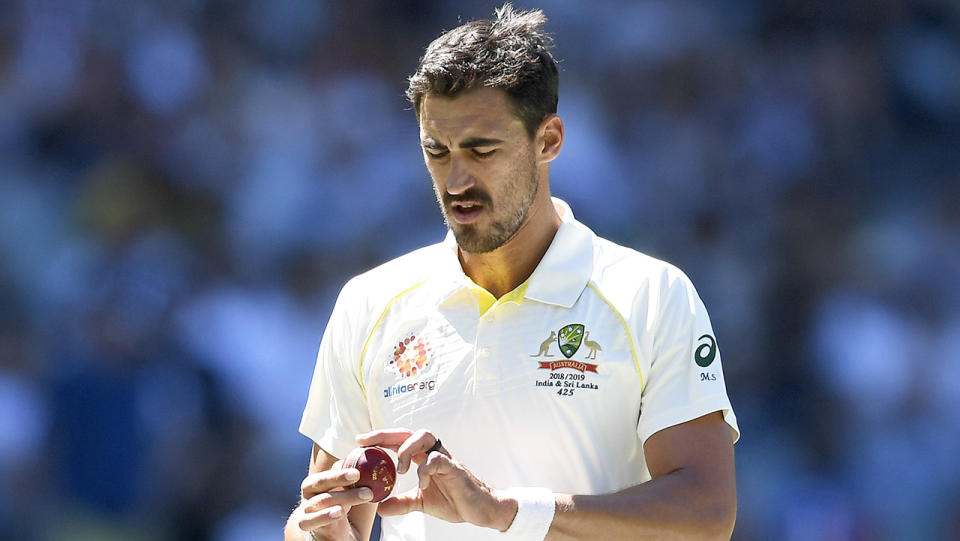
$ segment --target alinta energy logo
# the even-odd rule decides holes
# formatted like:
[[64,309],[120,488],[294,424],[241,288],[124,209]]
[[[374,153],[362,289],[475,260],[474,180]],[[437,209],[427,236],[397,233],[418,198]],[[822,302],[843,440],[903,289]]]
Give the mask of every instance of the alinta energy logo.
[[423,372],[429,365],[429,356],[428,354],[431,350],[427,341],[422,338],[418,338],[415,334],[412,334],[400,341],[394,349],[393,358],[390,363],[402,377],[411,377]]
[[[432,350],[429,341],[412,333],[397,343],[394,349],[393,356],[388,365],[402,378],[413,378],[423,373],[430,366],[431,354]],[[434,390],[436,386],[436,379],[431,380],[399,384],[383,389],[384,398],[389,398],[398,395],[419,390]]]

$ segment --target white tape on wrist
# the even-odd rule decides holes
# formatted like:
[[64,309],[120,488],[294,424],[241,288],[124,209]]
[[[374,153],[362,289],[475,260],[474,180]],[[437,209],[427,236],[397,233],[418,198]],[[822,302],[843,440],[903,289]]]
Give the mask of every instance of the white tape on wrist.
[[500,539],[507,541],[541,541],[545,538],[554,518],[556,504],[554,495],[551,490],[544,488],[515,487],[504,490],[507,495],[517,500],[518,508],[516,516],[508,529],[501,533]]

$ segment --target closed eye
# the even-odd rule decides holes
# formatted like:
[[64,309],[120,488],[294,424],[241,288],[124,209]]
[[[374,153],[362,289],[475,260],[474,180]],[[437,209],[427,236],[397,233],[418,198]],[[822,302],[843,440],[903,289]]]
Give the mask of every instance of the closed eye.
[[472,148],[473,152],[477,157],[484,158],[491,156],[498,149],[494,148],[487,151],[482,151],[481,148]]
[[427,155],[431,158],[441,158],[447,155],[450,152],[446,149],[441,149],[428,147],[424,147]]

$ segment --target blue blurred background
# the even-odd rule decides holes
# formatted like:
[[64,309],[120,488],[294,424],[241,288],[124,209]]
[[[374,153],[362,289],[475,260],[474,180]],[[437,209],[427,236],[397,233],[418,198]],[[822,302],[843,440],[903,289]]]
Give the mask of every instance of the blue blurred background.
[[[490,16],[499,1],[176,0],[172,1],[17,0],[0,2],[0,540],[276,540],[306,469],[310,442],[296,432],[321,334],[339,287],[353,274],[443,236],[444,229],[419,152],[415,119],[404,99],[405,82],[427,42],[462,20]],[[691,275],[710,311],[722,349],[730,394],[744,435],[737,448],[740,501],[737,540],[960,540],[960,64],[960,3],[917,0],[593,1],[545,0],[516,6],[544,8],[562,60],[560,112],[566,124],[566,146],[551,170],[552,188],[599,234],[677,264]]]

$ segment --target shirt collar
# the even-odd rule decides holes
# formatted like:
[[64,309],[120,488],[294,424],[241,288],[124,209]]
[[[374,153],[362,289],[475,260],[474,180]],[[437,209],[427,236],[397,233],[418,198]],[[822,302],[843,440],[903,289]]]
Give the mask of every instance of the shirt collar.
[[[575,219],[569,206],[559,198],[552,199],[561,215],[561,224],[550,246],[531,276],[526,282],[525,298],[568,308],[574,305],[588,283],[593,270],[593,232]],[[471,286],[472,282],[463,272],[459,262],[456,241],[451,230],[442,243],[452,256],[446,259],[442,273],[450,277],[449,285],[442,297],[446,300],[463,288]]]
[[584,225],[576,220],[566,203],[560,202],[565,207],[560,227],[550,246],[531,276],[526,293],[527,298],[541,302],[569,308],[573,306],[588,283],[593,271],[593,245],[594,233]]

